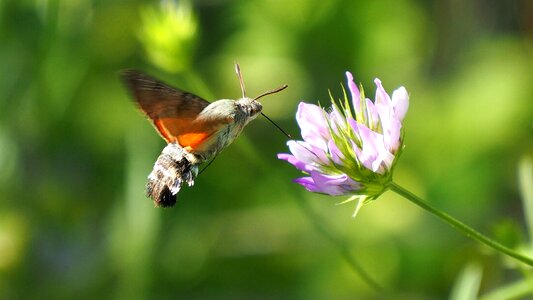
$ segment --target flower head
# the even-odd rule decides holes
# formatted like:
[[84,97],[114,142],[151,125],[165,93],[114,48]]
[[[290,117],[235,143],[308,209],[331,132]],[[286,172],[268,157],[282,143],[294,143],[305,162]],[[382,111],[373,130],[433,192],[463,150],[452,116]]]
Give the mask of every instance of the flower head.
[[344,100],[338,105],[331,96],[332,104],[330,111],[316,105],[300,102],[296,116],[296,119],[300,128],[303,141],[290,140],[287,144],[292,154],[280,153],[277,157],[290,163],[308,176],[295,179],[295,182],[303,186],[309,191],[335,196],[350,195],[351,197],[342,203],[357,200],[355,215],[360,207],[365,203],[376,198],[386,190],[392,178],[392,171],[403,146],[402,121],[408,109],[408,93],[404,87],[397,88],[390,97],[383,87],[379,79],[375,79],[376,89],[375,101],[366,98],[363,91],[356,86],[351,73],[346,72],[352,106],[345,91]]

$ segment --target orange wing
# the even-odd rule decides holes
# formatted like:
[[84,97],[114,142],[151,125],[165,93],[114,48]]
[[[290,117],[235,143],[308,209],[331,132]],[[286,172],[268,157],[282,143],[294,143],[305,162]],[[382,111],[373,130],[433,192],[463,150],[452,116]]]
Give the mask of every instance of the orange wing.
[[193,149],[197,148],[199,146],[213,134],[213,131],[204,131],[194,130],[191,125],[193,121],[187,120],[183,120],[172,118],[162,118],[154,120],[154,125],[162,136],[168,143],[177,142],[183,147],[189,147]]
[[122,79],[129,88],[141,110],[151,119],[155,127],[166,142],[169,143],[177,142],[183,147],[194,149],[199,147],[217,131],[221,124],[217,122],[213,122],[210,124],[199,124],[194,122],[199,113],[209,104],[209,102],[195,95],[172,87],[166,84],[140,72],[131,70],[122,72]]

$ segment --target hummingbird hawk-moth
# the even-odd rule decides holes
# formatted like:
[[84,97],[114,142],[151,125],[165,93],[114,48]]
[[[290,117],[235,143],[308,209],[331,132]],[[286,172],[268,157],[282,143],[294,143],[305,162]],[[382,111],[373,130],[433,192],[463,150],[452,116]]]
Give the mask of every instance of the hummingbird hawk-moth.
[[204,162],[214,157],[234,140],[248,123],[262,113],[262,104],[256,100],[262,97],[285,89],[287,85],[260,95],[253,99],[246,97],[245,88],[239,66],[235,65],[243,97],[237,100],[225,99],[215,101],[211,103],[191,93],[170,86],[154,78],[135,70],[124,70],[121,75],[122,79],[130,91],[139,107],[152,122],[155,128],[161,136],[168,144],[162,151],[155,163],[152,171],[149,175],[146,190],[147,195],[152,198],[156,207],[172,207],[176,202],[177,194],[185,182],[189,186],[194,185],[194,180],[198,174],[198,166]]

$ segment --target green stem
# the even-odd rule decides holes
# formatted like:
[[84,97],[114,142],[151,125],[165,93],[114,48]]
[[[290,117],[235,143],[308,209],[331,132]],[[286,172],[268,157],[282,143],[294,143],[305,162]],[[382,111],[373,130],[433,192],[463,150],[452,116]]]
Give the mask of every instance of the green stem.
[[369,275],[351,253],[350,248],[343,240],[328,229],[328,225],[320,217],[310,206],[306,201],[302,201],[298,198],[294,197],[302,210],[311,221],[317,231],[323,235],[328,240],[338,249],[341,255],[354,271],[365,283],[378,292],[385,294],[387,291]]
[[395,183],[391,183],[389,187],[390,189],[410,201],[430,212],[468,236],[498,251],[514,258],[528,265],[533,266],[533,259],[523,255],[489,238],[465,224],[442,211],[434,207],[429,203],[415,195],[409,191]]

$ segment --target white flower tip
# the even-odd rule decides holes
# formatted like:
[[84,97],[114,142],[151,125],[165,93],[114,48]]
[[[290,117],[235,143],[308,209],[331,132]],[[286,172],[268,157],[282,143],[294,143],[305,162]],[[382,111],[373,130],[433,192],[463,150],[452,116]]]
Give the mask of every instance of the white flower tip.
[[406,94],[407,94],[407,91],[405,87],[403,86],[401,86],[397,89],[395,90]]
[[348,86],[351,94],[352,100],[353,105],[356,112],[357,113],[361,111],[360,96],[361,95],[359,90],[357,86],[354,81],[353,75],[348,71],[347,70],[346,74]]
[[396,116],[399,120],[403,120],[405,116],[408,109],[409,103],[409,96],[407,90],[402,85],[401,87],[395,90],[392,95],[392,102]]
[[306,106],[308,104],[302,101],[298,104],[297,114],[298,113],[300,113],[300,110]]
[[403,98],[400,100],[404,101],[408,101],[409,97],[407,90],[406,91],[405,87],[402,86],[398,88],[393,92],[393,99],[396,97]]
[[345,73],[348,80],[349,81],[353,81],[353,79],[354,79],[352,74],[348,71],[345,72]]

